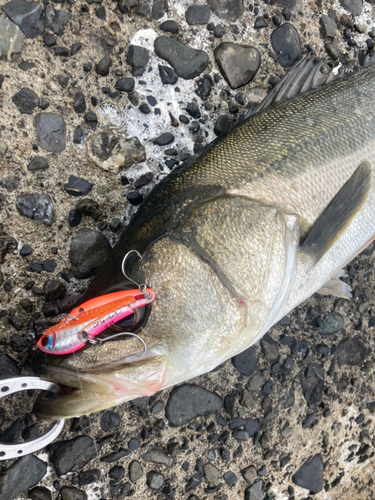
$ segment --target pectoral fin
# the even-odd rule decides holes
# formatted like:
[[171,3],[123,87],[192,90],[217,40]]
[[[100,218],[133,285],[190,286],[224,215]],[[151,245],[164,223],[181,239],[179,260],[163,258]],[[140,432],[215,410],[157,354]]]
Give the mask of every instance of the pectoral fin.
[[301,250],[308,253],[313,257],[314,263],[317,263],[336,241],[346,229],[355,217],[364,204],[368,196],[371,185],[371,166],[368,161],[364,161],[358,167],[350,178],[335,196],[324,211],[317,220],[305,240],[301,245]]

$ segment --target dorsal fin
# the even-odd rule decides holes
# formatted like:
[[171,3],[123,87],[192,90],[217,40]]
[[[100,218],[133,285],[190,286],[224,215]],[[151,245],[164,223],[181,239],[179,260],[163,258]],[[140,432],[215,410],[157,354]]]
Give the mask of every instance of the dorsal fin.
[[318,60],[316,57],[309,55],[297,62],[284,76],[280,81],[263,100],[260,104],[249,110],[245,115],[245,119],[268,108],[270,105],[292,97],[300,93],[304,93],[310,90],[335,80],[343,76],[344,72],[335,74],[332,69],[328,74],[322,75],[320,72],[323,60]]

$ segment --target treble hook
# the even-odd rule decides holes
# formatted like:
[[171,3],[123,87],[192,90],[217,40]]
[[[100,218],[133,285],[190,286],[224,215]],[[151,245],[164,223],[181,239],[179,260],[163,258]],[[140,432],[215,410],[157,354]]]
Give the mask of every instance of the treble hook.
[[147,299],[151,299],[151,294],[145,289],[147,288],[146,284],[139,284],[132,279],[128,276],[127,275],[125,271],[125,264],[126,260],[131,253],[136,253],[140,260],[142,260],[142,257],[140,253],[136,250],[130,250],[124,257],[122,263],[122,271],[125,278],[137,286],[143,293]]

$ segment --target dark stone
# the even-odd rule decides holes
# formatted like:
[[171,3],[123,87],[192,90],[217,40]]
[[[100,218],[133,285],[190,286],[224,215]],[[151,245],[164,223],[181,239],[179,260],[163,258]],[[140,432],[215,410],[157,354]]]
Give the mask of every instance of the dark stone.
[[351,13],[355,16],[357,16],[361,14],[363,9],[363,1],[361,0],[340,0],[339,2],[342,7]]
[[150,109],[147,103],[141,103],[139,107],[139,110],[144,114],[148,114],[150,113]]
[[173,85],[178,81],[178,77],[173,69],[167,66],[165,66],[159,65],[158,67],[161,80],[163,84],[168,84]]
[[92,112],[89,112],[84,115],[84,120],[85,122],[90,128],[95,129],[98,123],[98,119],[96,114]]
[[245,500],[264,500],[265,497],[263,491],[263,481],[259,480],[253,483],[250,487],[245,490]]
[[82,45],[82,43],[78,42],[71,46],[71,56],[73,56],[77,54],[80,49],[81,51]]
[[23,426],[23,421],[21,417],[17,417],[16,420],[11,423],[7,429],[0,434],[0,443],[5,444],[16,444],[20,439],[21,433]]
[[185,490],[187,492],[191,490],[196,488],[200,484],[202,479],[201,474],[197,473],[199,474],[196,474],[188,480],[188,481],[186,485]]
[[169,468],[173,466],[174,461],[173,457],[170,456],[166,454],[163,450],[159,449],[151,449],[141,455],[141,458],[145,461],[158,464],[163,465]]
[[[138,0],[136,4],[136,10],[135,8],[136,13],[147,18],[149,20],[156,20],[162,17],[167,12],[168,8],[168,2],[165,0]],[[126,0],[128,2],[132,0]]]
[[258,50],[251,46],[247,45],[241,45],[230,42],[223,42],[216,47],[214,51],[215,60],[222,74],[229,84],[233,89],[238,88],[250,82],[255,76],[259,68],[261,60]]
[[223,403],[222,399],[216,394],[193,384],[184,384],[184,385],[174,388],[169,397],[166,407],[166,416],[172,426],[182,425],[188,422],[197,416],[202,415],[208,415],[217,411],[222,407]]
[[100,461],[107,463],[109,463],[116,462],[122,458],[127,456],[131,453],[129,449],[120,448],[118,451],[114,452],[100,458]]
[[87,216],[97,219],[100,217],[101,213],[99,203],[94,200],[89,198],[85,198],[81,200],[80,200],[76,207],[78,211]]
[[122,223],[120,218],[113,218],[109,225],[110,230],[114,233],[117,233],[118,231],[121,227]]
[[202,78],[197,81],[198,88],[195,92],[202,100],[206,100],[209,96],[211,92],[212,86],[211,81],[207,78]]
[[293,483],[314,493],[320,492],[323,488],[323,466],[322,457],[320,454],[316,454],[308,459],[295,473],[292,477]]
[[23,257],[25,257],[31,254],[33,250],[28,244],[24,244],[26,245],[23,245],[20,251],[20,255]]
[[98,443],[94,441],[91,437],[83,435],[70,440],[55,442],[47,446],[46,450],[57,474],[61,476],[66,474],[69,472],[76,472],[96,457],[99,451],[100,447]]
[[104,433],[119,426],[121,422],[121,418],[119,414],[115,412],[111,411],[106,411],[102,416],[100,421],[101,429]]
[[47,161],[44,157],[33,157],[29,163],[27,167],[29,171],[44,170],[50,167]]
[[279,355],[278,347],[277,346],[273,339],[268,335],[270,334],[265,334],[261,340],[260,344],[261,344],[263,356],[265,357],[265,359],[271,363],[275,362],[278,359]]
[[51,30],[55,34],[61,36],[63,35],[65,26],[69,21],[72,15],[62,10],[55,10],[50,7],[46,7],[44,20],[45,24],[45,28]]
[[47,226],[52,225],[53,221],[53,214],[54,216],[52,200],[50,196],[44,193],[34,193],[30,194],[20,195],[16,197],[16,206],[17,210],[20,214],[32,219]]
[[74,102],[73,106],[74,110],[77,114],[84,113],[86,110],[86,106],[84,94],[81,92],[79,92],[74,95]]
[[322,399],[322,393],[324,382],[324,372],[321,366],[315,363],[310,363],[300,371],[300,379],[303,393],[306,401],[309,408],[314,409],[319,405]]
[[108,76],[110,69],[112,65],[112,61],[109,55],[106,55],[97,63],[96,68],[96,73],[101,76],[103,77]]
[[107,16],[106,15],[106,10],[104,6],[102,6],[95,10],[95,14],[98,18],[102,20],[106,20]]
[[143,201],[143,197],[142,194],[136,191],[131,191],[127,194],[126,198],[129,202],[131,205],[136,206],[140,205]]
[[47,464],[35,456],[31,454],[22,457],[17,460],[7,469],[3,469],[0,478],[0,496],[1,500],[13,500],[29,489],[36,485],[45,475],[47,471]]
[[37,487],[31,489],[28,493],[30,500],[52,500],[52,496],[51,492],[48,488],[41,486],[35,486]]
[[36,116],[34,124],[36,128],[38,146],[42,147],[43,149],[57,153],[64,151],[66,146],[65,139],[66,141],[66,124],[61,116],[53,113],[41,113]]
[[108,474],[110,478],[118,482],[119,481],[123,478],[125,474],[125,470],[124,467],[120,466],[116,465],[118,466],[115,466],[110,469]]
[[279,64],[284,68],[288,68],[301,59],[302,55],[299,36],[295,28],[289,23],[285,23],[274,30],[271,36],[271,40],[272,46],[278,57]]
[[354,338],[347,337],[341,340],[338,346],[337,355],[339,365],[342,366],[346,365],[349,366],[356,366],[362,364],[369,353],[368,348],[360,341]]
[[99,481],[101,477],[101,471],[98,469],[93,469],[82,472],[81,471],[78,475],[78,482],[80,486],[84,486]]
[[225,28],[221,25],[216,25],[213,32],[215,38],[222,38],[224,36],[225,32]]
[[56,280],[49,280],[44,283],[43,289],[45,298],[48,301],[53,301],[62,299],[66,293],[66,288],[64,284],[60,281]]
[[219,17],[231,21],[235,21],[243,15],[244,11],[244,4],[243,0],[208,0],[207,2],[210,7],[215,13]]
[[62,89],[68,88],[67,87],[69,83],[69,76],[59,75],[57,75],[56,78],[57,81]]
[[249,436],[250,437],[254,436],[259,430],[260,428],[260,423],[256,420],[248,418],[249,419],[245,419],[245,429]]
[[130,93],[134,90],[135,82],[134,78],[122,78],[117,81],[115,86],[116,90],[117,90],[121,92],[126,92]]
[[151,471],[147,473],[147,478],[146,482],[148,487],[153,490],[159,490],[164,484],[164,479],[163,475],[154,470]]
[[53,272],[58,264],[56,262],[50,259],[45,259],[47,260],[39,261],[30,264],[27,266],[27,270],[31,272],[35,272],[39,273],[43,271],[49,272]]
[[185,12],[185,16],[186,20],[189,25],[203,25],[208,23],[211,13],[211,8],[207,5],[190,5]]
[[90,62],[85,62],[83,66],[83,70],[88,73],[89,72],[92,70],[92,63]]
[[179,33],[179,27],[177,23],[173,20],[166,20],[168,21],[164,21],[159,27],[162,31],[167,32],[169,32],[175,34]]
[[229,471],[223,475],[224,479],[227,483],[228,485],[232,487],[236,484],[237,480],[237,477],[233,472]]
[[149,60],[149,53],[147,49],[140,46],[130,45],[129,50],[127,56],[127,62],[132,68],[132,76],[139,76],[143,75],[146,66]]
[[153,177],[153,176],[152,172],[147,172],[147,173],[143,175],[136,180],[134,184],[134,187],[138,189],[139,188],[147,184],[152,181]]
[[0,380],[4,380],[5,379],[14,377],[18,377],[20,373],[20,371],[17,365],[14,360],[7,355],[2,354],[4,355],[0,355]]
[[254,350],[250,347],[241,353],[237,355],[232,358],[232,363],[235,368],[243,375],[249,377],[253,374],[257,365],[258,359],[256,354]]
[[80,211],[76,209],[71,209],[69,212],[68,220],[70,228],[71,227],[75,227],[79,225],[81,221],[82,217],[82,215]]
[[72,266],[72,273],[75,278],[84,279],[93,276],[103,264],[111,251],[111,246],[107,238],[101,233],[88,228],[80,228],[71,241],[69,259]]
[[87,500],[87,496],[85,492],[74,487],[64,485],[61,489],[58,498],[60,500]]
[[24,0],[12,0],[4,5],[3,5],[2,9],[5,13],[21,30],[27,38],[34,38],[44,33],[43,10],[40,6],[35,3]]
[[33,111],[40,103],[39,98],[35,92],[31,89],[27,88],[23,88],[15,94],[12,98],[12,100],[15,105],[22,114],[32,115]]
[[81,144],[84,140],[84,131],[82,127],[80,127],[74,132],[73,141],[76,144]]
[[228,132],[232,127],[234,123],[233,119],[231,116],[227,115],[220,115],[217,119],[215,123],[214,130],[215,136],[219,136]]
[[66,190],[68,194],[75,197],[80,196],[87,195],[92,189],[94,185],[85,180],[86,179],[79,178],[73,175],[70,175],[67,184],[64,185],[64,189]]
[[193,118],[195,119],[199,119],[201,116],[201,112],[200,114],[199,108],[196,103],[191,102],[186,106],[186,110],[189,115]]
[[344,320],[341,314],[339,314],[334,312],[328,314],[327,317],[320,326],[318,331],[322,335],[331,335],[337,333],[343,329],[344,327]]
[[156,138],[153,142],[154,145],[163,146],[173,143],[175,138],[173,134],[169,133],[163,133],[163,134]]
[[206,69],[208,65],[208,55],[203,51],[191,48],[182,44],[176,40],[165,36],[159,36],[154,43],[155,53],[161,58],[169,62],[178,76],[184,79],[191,79],[196,77]]
[[254,28],[257,29],[261,29],[267,27],[268,25],[264,17],[259,16],[261,17],[257,17],[254,24]]
[[320,20],[320,23],[323,37],[327,37],[334,38],[336,35],[337,30],[337,26],[335,22],[331,17],[327,15],[323,15]]

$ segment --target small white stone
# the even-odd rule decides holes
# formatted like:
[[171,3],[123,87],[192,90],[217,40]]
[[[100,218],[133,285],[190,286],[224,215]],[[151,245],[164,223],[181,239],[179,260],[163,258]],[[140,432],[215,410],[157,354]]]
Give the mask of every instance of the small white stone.
[[6,152],[7,154],[8,147],[6,143],[4,141],[0,140],[0,156],[5,156]]

